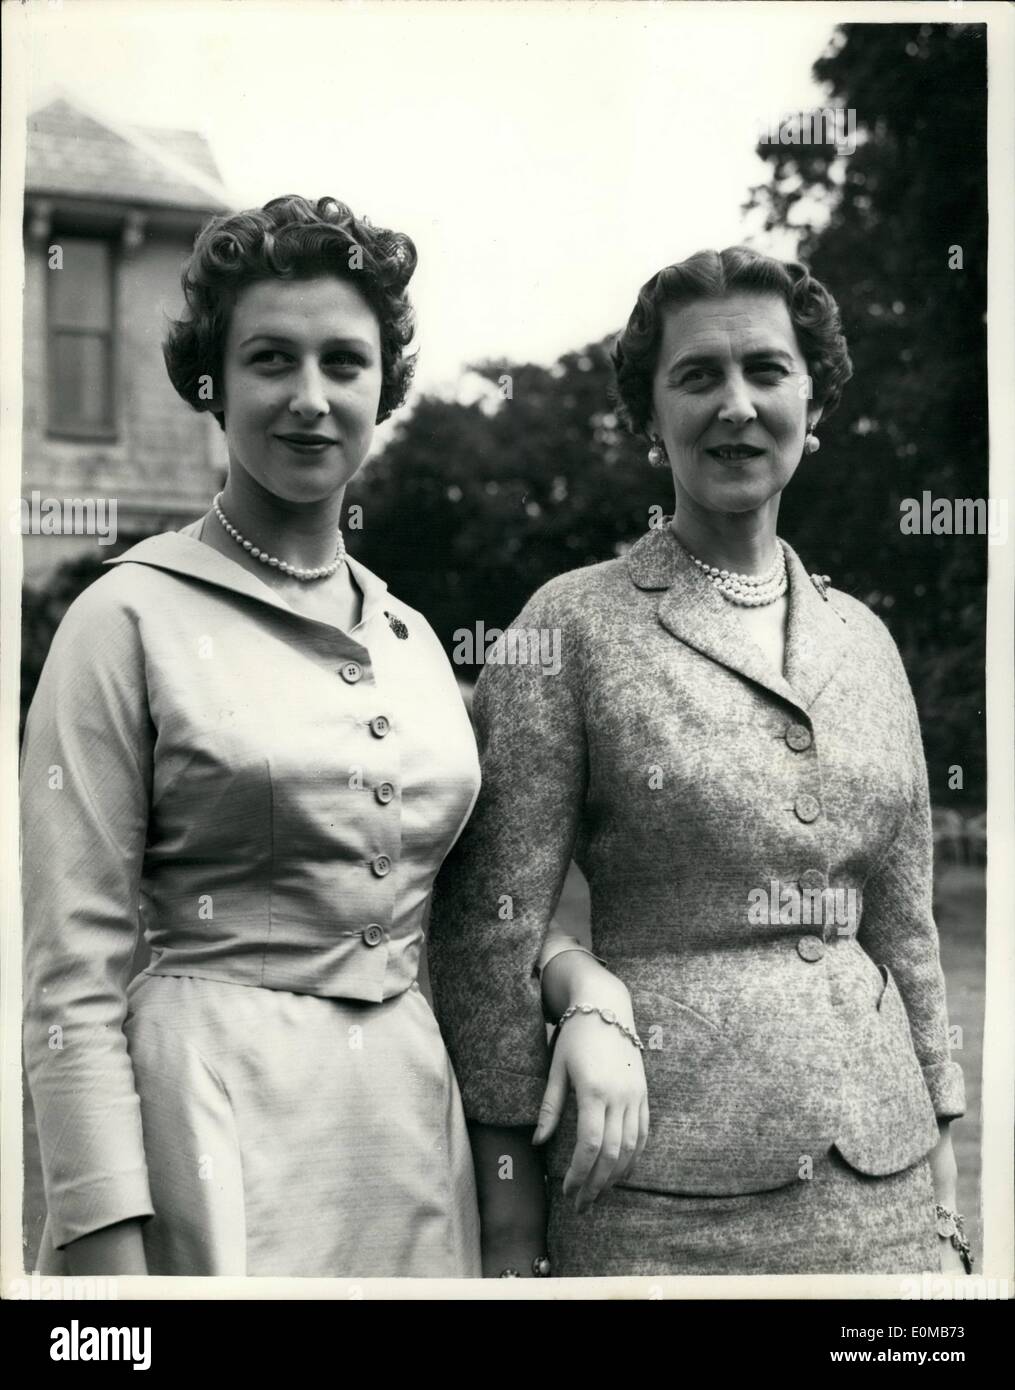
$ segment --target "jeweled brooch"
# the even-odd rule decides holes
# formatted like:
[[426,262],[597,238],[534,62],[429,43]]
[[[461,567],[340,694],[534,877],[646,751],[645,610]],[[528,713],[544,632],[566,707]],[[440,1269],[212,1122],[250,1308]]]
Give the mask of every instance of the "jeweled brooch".
[[827,588],[831,582],[830,576],[815,573],[810,575],[811,580],[823,600],[827,602],[828,598]]
[[393,632],[398,639],[405,640],[409,637],[409,631],[405,624],[398,618],[385,610],[385,615]]

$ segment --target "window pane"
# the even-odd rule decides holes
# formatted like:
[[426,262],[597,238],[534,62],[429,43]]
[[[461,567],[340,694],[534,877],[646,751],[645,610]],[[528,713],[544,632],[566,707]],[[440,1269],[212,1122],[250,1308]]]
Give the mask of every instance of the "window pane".
[[80,427],[97,428],[110,425],[109,341],[106,337],[94,334],[77,334],[55,333],[53,340],[52,369],[52,424],[66,428]]
[[62,268],[47,269],[51,326],[111,329],[111,248],[109,242],[54,236],[53,242],[62,248]]

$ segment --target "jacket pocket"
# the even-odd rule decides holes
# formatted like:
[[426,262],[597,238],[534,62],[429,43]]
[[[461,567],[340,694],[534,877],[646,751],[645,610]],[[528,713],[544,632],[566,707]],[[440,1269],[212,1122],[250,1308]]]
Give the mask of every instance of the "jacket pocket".
[[933,1104],[914,1048],[905,1004],[889,966],[877,963],[884,985],[875,1007],[861,1019],[855,1031],[851,1053],[843,1081],[843,1117],[836,1145],[843,1157],[858,1171],[877,1177],[904,1170],[925,1156],[937,1142],[938,1130]]
[[[722,1028],[694,1006],[667,995],[632,989],[635,1021],[642,1040],[650,1113],[650,1136],[645,1151],[623,1186],[673,1193],[731,1195],[780,1187],[798,1179],[802,1154],[814,1150],[812,1117],[806,1116],[807,1102],[791,1087],[785,1091],[786,1071],[771,1057],[752,1050],[757,1040],[742,1039],[733,1018]],[[561,1178],[569,1166],[577,1138],[577,1108],[572,1095],[547,1158],[549,1175]]]

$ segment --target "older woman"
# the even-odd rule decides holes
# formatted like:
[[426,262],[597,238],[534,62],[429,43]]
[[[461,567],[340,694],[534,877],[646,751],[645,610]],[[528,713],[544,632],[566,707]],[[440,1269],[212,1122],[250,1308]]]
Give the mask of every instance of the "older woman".
[[[213,223],[201,234],[183,278],[188,310],[165,344],[169,377],[188,405],[213,411],[226,434],[229,480],[203,518],[135,545],[71,606],[56,636],[28,719],[23,762],[26,1058],[39,1129],[48,1211],[42,1266],[77,1273],[334,1276],[468,1276],[479,1271],[479,1236],[471,1158],[458,1090],[437,1026],[416,980],[432,878],[470,811],[479,781],[474,739],[449,663],[427,622],[345,551],[339,523],[344,490],[366,458],[375,424],[402,403],[411,373],[412,312],[405,292],[417,259],[410,239],[355,218],[341,202],[287,197]],[[152,963],[125,989],[140,913]]]
[[[963,1113],[962,1075],[949,1057],[945,994],[931,905],[931,843],[927,783],[916,709],[890,634],[865,606],[809,572],[776,531],[780,500],[852,371],[833,298],[805,269],[735,247],[664,268],[644,286],[615,352],[619,397],[630,427],[647,438],[650,463],[671,467],[677,504],[672,524],[650,531],[623,558],[560,576],[535,594],[516,625],[561,633],[561,674],[506,662],[486,669],[475,694],[484,785],[474,818],[438,882],[431,932],[435,1000],[474,1129],[487,1273],[539,1271],[542,1200],[528,1138],[557,1134],[549,1150],[549,1258],[554,1275],[886,1272],[962,1266],[949,1121]],[[572,852],[590,883],[594,956],[546,932]],[[549,1073],[542,1004],[557,1029]],[[516,1181],[496,1181],[508,1154]]]

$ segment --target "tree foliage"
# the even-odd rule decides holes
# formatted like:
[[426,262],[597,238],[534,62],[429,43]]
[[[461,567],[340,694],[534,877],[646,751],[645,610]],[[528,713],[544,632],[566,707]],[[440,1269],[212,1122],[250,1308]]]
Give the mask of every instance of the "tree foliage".
[[[865,24],[844,26],[813,71],[828,89],[828,105],[855,109],[859,135],[856,151],[844,159],[834,146],[759,145],[773,172],[750,198],[769,228],[795,226],[801,234],[800,252],[840,302],[856,371],[837,414],[821,427],[822,450],[805,462],[784,497],[780,529],[807,562],[882,615],[900,644],[920,706],[934,792],[941,800],[979,804],[984,800],[983,675],[986,542],[980,535],[903,535],[899,503],[907,497],[987,497],[985,35],[975,26]],[[487,400],[468,406],[425,397],[354,489],[366,522],[357,551],[433,621],[449,650],[456,627],[508,624],[536,586],[563,570],[612,557],[647,529],[650,506],[672,507],[669,476],[647,468],[643,445],[620,433],[610,402],[611,374],[605,341],[564,356],[552,368],[493,361],[477,368],[491,388]],[[962,767],[962,789],[948,786],[953,765]]]
[[[855,369],[838,414],[821,431],[822,451],[802,470],[783,499],[782,528],[836,583],[865,600],[886,620],[902,650],[920,707],[933,788],[939,800],[982,802],[985,796],[983,723],[986,539],[981,535],[906,535],[899,526],[903,498],[987,498],[988,490],[987,366],[986,38],[983,26],[863,24],[843,26],[814,68],[815,78],[828,85],[828,106],[855,110],[860,142],[844,165],[833,146],[758,145],[758,153],[773,165],[770,182],[754,190],[750,207],[762,209],[767,227],[800,227],[800,254],[839,301]],[[807,218],[808,207],[831,210],[826,223],[815,226]],[[963,767],[963,790],[949,788],[949,766]]]

